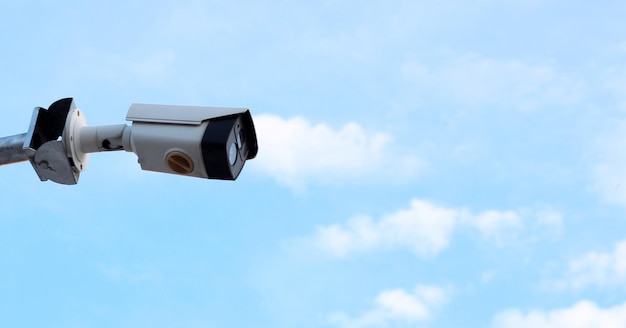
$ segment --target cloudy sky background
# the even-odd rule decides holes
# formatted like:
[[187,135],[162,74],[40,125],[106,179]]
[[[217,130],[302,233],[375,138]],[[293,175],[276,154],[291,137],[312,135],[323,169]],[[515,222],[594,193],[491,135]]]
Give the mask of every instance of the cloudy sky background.
[[251,108],[259,139],[259,157],[248,162],[237,182],[212,181],[141,171],[133,153],[93,154],[76,187],[39,182],[29,163],[2,166],[0,173],[3,189],[0,217],[0,325],[62,327],[534,327],[626,327],[626,65],[626,3],[615,0],[594,4],[582,1],[317,1],[107,1],[103,2],[55,1],[3,2],[0,6],[0,78],[3,88],[1,135],[26,133],[33,106],[45,107],[60,98],[73,97],[91,125],[121,124],[132,102]]

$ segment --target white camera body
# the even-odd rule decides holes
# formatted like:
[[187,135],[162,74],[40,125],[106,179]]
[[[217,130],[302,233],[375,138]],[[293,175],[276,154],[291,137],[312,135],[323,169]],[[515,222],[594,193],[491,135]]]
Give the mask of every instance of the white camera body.
[[236,179],[246,160],[254,158],[258,149],[255,131],[249,110],[245,108],[238,108],[183,106],[144,104],[132,104],[125,119],[132,122],[130,133],[124,133],[123,144],[131,145],[127,150],[135,153],[143,170],[171,173],[203,178],[230,180]]

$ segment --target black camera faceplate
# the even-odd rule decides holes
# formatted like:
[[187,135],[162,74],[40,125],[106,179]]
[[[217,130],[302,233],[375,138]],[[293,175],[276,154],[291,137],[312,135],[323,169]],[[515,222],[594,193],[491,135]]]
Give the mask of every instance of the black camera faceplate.
[[[233,180],[237,178],[243,167],[246,160],[251,159],[255,157],[258,149],[256,135],[250,112],[247,111],[241,114],[227,116],[209,120],[208,124],[201,143],[202,154],[208,178],[212,179]],[[236,154],[229,154],[234,143],[236,146]],[[234,160],[228,156],[237,156]]]

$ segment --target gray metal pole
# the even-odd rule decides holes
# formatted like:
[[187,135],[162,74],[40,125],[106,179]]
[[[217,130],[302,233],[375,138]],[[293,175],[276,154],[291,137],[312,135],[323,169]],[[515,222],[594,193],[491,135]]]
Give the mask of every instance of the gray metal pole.
[[0,165],[9,164],[20,162],[28,160],[28,155],[23,151],[24,144],[26,137],[26,133],[10,136],[0,138]]

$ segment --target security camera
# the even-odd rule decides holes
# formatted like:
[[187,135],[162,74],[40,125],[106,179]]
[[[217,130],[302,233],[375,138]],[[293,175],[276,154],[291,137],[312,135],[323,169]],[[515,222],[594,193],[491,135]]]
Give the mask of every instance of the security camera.
[[143,104],[132,104],[126,116],[126,121],[132,121],[132,127],[125,124],[101,126],[87,126],[84,115],[76,107],[71,97],[54,102],[48,110],[36,107],[28,134],[0,138],[0,165],[26,160],[30,161],[42,181],[49,180],[65,184],[76,184],[79,174],[86,168],[89,153],[121,150],[136,153],[141,169],[211,179],[236,180],[246,161],[255,157],[258,150],[256,134],[250,110],[243,108],[208,107]]
[[248,109],[240,108],[201,107],[134,104],[130,108],[126,119],[133,122],[129,138],[131,151],[137,154],[142,169],[146,170],[186,175],[204,178],[233,180],[237,178],[246,160],[255,158],[258,147],[252,118]]

